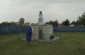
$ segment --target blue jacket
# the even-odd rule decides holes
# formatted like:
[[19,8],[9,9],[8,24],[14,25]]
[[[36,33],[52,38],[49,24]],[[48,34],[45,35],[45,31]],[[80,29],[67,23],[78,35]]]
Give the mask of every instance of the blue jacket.
[[31,26],[29,26],[26,32],[26,39],[27,41],[31,41],[32,39],[32,30]]

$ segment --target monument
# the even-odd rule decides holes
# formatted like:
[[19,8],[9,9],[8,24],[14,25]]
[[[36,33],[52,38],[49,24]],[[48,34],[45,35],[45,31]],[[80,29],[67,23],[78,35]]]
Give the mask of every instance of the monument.
[[39,31],[38,36],[39,34],[38,38],[40,39],[44,39],[43,29],[44,21],[42,11],[39,12],[39,17],[38,21]]
[[42,11],[40,11],[39,14],[38,24],[36,25],[34,25],[32,26],[33,30],[33,34],[32,38],[33,40],[46,41],[51,41],[53,37],[54,40],[55,38],[55,36],[53,36],[53,26],[51,25],[44,24],[44,21]]
[[42,11],[40,11],[39,14],[38,24],[40,25],[44,25],[44,21]]

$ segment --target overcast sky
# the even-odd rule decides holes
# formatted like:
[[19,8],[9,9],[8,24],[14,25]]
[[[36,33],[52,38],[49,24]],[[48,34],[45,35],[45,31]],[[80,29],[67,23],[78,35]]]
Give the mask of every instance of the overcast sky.
[[65,21],[63,20],[70,19],[68,20],[73,21],[77,20],[77,17],[81,15],[82,15],[83,12],[85,12],[85,0],[0,0],[0,23],[6,21],[12,22],[10,21],[18,22],[19,18],[23,18],[21,17],[25,18],[25,22],[30,22],[37,23],[38,19],[39,15],[38,17],[39,11],[42,11],[43,13],[44,18],[45,22],[52,20],[56,20],[56,19],[60,22]]

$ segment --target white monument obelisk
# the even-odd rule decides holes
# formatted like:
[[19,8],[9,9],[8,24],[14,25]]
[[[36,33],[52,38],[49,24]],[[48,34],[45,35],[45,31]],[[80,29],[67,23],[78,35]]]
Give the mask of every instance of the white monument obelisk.
[[[53,36],[53,26],[51,25],[45,24],[44,21],[42,11],[39,12],[38,25],[31,26],[33,27],[33,35],[34,33],[33,38],[34,39],[41,41],[46,41],[50,42],[55,40],[55,36]],[[35,38],[34,37],[35,35]]]
[[42,40],[43,39],[44,39],[43,33],[43,29],[44,21],[42,11],[40,11],[39,14],[38,24],[39,26],[39,37],[38,38]]
[[44,25],[44,21],[42,11],[40,11],[39,14],[38,24],[40,25]]

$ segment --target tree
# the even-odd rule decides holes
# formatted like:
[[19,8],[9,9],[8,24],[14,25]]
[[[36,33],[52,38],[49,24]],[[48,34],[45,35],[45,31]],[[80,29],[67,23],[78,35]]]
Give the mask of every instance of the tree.
[[1,26],[14,26],[17,25],[13,22],[2,22],[0,25]]
[[74,21],[72,21],[71,24],[72,25],[76,26],[76,22]]
[[50,21],[45,23],[48,24],[50,24],[54,26],[52,27],[58,26],[58,21],[56,19],[55,21]]
[[48,21],[50,22],[46,22],[45,24],[49,24],[53,25],[53,21]]
[[53,24],[53,26],[58,26],[58,21],[56,19]]
[[70,26],[70,22],[67,18],[66,20],[62,22],[62,25],[66,26]]
[[84,25],[85,27],[85,12],[80,16],[79,16],[77,21],[76,21],[78,25]]
[[81,21],[77,20],[76,22],[76,26],[81,26]]
[[23,25],[25,20],[23,19],[25,18],[20,18],[19,20],[19,24],[22,25]]

